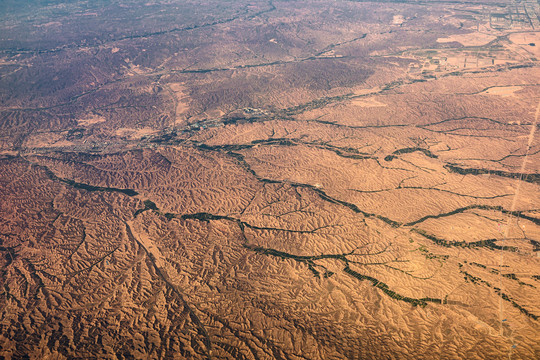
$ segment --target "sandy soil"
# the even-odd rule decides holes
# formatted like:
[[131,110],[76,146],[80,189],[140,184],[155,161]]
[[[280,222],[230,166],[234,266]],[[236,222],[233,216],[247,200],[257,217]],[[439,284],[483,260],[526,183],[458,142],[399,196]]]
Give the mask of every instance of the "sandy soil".
[[438,38],[436,42],[443,43],[451,42],[455,41],[460,43],[465,46],[480,46],[485,45],[496,38],[496,36],[488,34],[477,32],[472,32],[474,33],[466,34],[453,35],[445,38]]

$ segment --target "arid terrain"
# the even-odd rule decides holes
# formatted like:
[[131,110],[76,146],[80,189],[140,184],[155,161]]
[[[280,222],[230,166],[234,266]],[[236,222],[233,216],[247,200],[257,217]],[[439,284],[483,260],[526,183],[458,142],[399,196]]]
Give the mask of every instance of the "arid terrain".
[[540,359],[540,4],[533,0],[390,0],[386,1],[274,0],[73,0],[5,0],[0,3],[0,360],[59,359]]

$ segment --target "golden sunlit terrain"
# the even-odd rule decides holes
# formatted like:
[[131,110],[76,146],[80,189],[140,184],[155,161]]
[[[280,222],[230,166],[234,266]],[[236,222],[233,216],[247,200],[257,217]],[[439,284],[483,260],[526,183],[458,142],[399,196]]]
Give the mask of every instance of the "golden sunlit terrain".
[[0,6],[0,161],[0,360],[35,359],[536,359],[540,357],[540,4],[531,0],[395,1],[175,0],[31,1],[6,0]]

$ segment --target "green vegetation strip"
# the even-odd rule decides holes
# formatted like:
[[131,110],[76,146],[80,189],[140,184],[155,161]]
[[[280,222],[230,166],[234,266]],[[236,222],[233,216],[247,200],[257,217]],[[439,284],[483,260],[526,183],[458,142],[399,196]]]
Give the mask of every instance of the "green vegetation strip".
[[225,216],[209,214],[210,213],[201,212],[203,213],[187,214],[179,216],[182,220],[191,219],[195,219],[207,222],[213,220],[224,220],[231,221],[236,223],[243,229],[247,227],[251,229],[258,230],[279,231],[293,233],[299,233],[303,234],[310,233],[315,233],[319,228],[311,230],[295,230],[278,228],[270,227],[264,227],[253,225],[235,218]]
[[441,246],[448,247],[476,248],[484,247],[495,250],[501,250],[515,252],[517,251],[517,248],[509,246],[501,246],[496,244],[497,239],[490,239],[471,242],[459,241],[451,241],[439,238],[432,234],[430,234],[423,230],[418,228],[414,228],[410,230],[415,232]]
[[389,289],[388,285],[380,281],[375,278],[369,276],[363,275],[351,269],[347,264],[344,270],[345,272],[361,281],[366,280],[371,281],[372,285],[380,289],[387,295],[394,299],[410,303],[414,306],[418,306],[425,307],[427,304],[427,302],[432,302],[440,304],[446,303],[442,299],[426,297],[421,299],[408,297],[401,295],[390,289]]
[[527,182],[533,183],[540,184],[540,174],[532,173],[518,173],[508,172],[497,170],[486,169],[480,168],[464,168],[457,166],[453,164],[448,164],[443,166],[449,171],[463,175],[473,174],[471,175],[484,175],[482,174],[494,175],[502,177],[517,179]]
[[297,187],[303,187],[308,188],[318,194],[320,198],[328,202],[341,205],[347,207],[356,213],[360,213],[366,217],[374,217],[383,221],[392,227],[396,228],[402,225],[402,223],[395,221],[381,215],[366,212],[362,210],[356,205],[351,203],[336,199],[328,195],[322,190],[314,186],[306,184],[293,183],[290,185]]
[[500,206],[478,205],[470,205],[465,207],[459,208],[446,213],[442,213],[437,215],[428,215],[421,218],[417,220],[403,224],[406,226],[412,226],[425,221],[429,219],[435,219],[449,216],[464,212],[468,210],[477,209],[481,210],[498,211],[504,214],[507,214],[525,219],[530,221],[536,224],[536,225],[540,225],[540,219],[536,218],[524,214],[523,215],[524,211],[513,211],[507,210]]
[[141,213],[148,210],[151,210],[159,212],[159,210],[156,204],[150,200],[144,200],[143,204],[146,206],[142,209],[138,209],[134,214],[134,218],[135,217]]
[[534,320],[538,320],[539,316],[536,315],[530,312],[517,303],[516,303],[514,299],[501,291],[501,289],[494,287],[495,292],[503,299],[506,301],[510,302],[513,306],[520,310],[520,312],[532,319]]
[[[355,271],[350,268],[346,256],[348,254],[325,254],[308,256],[302,255],[296,255],[273,249],[256,246],[244,245],[245,248],[260,254],[278,257],[285,259],[290,259],[307,264],[310,270],[318,277],[319,273],[315,268],[317,266],[321,266],[314,263],[315,260],[324,259],[335,259],[343,261],[345,264],[344,272],[352,276],[361,281],[366,280],[370,281],[374,287],[378,288],[385,294],[396,300],[407,302],[417,306],[425,307],[429,301],[430,302],[441,304],[446,303],[444,300],[436,298],[424,297],[426,298],[413,298],[402,295],[390,289],[389,286],[376,278],[361,274]],[[326,277],[330,276],[334,273],[326,271],[324,275]]]
[[417,152],[421,152],[428,157],[433,158],[438,158],[438,156],[434,154],[430,151],[426,149],[417,147],[412,147],[408,148],[405,148],[394,151],[391,155],[389,155],[384,158],[385,161],[391,161],[399,155],[409,153]]
[[[464,276],[465,281],[470,282],[474,284],[483,284],[490,288],[494,289],[495,293],[500,296],[504,300],[510,302],[513,306],[520,310],[520,312],[534,320],[538,320],[539,316],[536,315],[530,312],[526,309],[517,303],[513,298],[502,292],[500,288],[492,286],[490,283],[478,277],[472,275],[466,271],[462,270],[464,264],[458,263],[460,271]],[[506,274],[502,276],[512,279],[517,279],[514,274]]]
[[135,196],[139,193],[131,189],[125,189],[110,187],[104,187],[87,184],[74,181],[75,180],[60,178],[55,174],[47,167],[43,165],[32,164],[44,170],[47,175],[51,180],[56,181],[62,182],[70,186],[75,188],[82,189],[92,192],[96,191],[103,192],[117,192],[122,193],[129,196]]
[[58,178],[58,180],[67,184],[75,188],[83,189],[91,192],[95,191],[110,192],[119,192],[129,196],[135,196],[139,193],[131,189],[125,189],[109,187],[104,187],[91,185],[83,183],[76,182],[70,179],[66,179]]

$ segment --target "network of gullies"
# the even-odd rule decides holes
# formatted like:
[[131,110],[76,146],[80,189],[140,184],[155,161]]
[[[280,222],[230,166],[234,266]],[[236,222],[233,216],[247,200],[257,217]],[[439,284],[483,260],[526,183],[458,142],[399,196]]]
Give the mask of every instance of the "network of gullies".
[[0,354],[0,359],[532,359],[540,359],[540,62],[540,4],[534,0],[389,0],[385,1],[275,0],[50,0],[0,1]]

